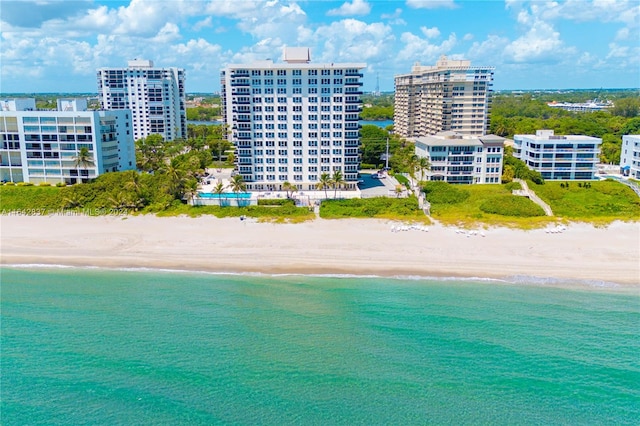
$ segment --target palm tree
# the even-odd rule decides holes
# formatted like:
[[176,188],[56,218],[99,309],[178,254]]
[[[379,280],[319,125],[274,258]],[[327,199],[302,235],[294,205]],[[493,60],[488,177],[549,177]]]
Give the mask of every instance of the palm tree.
[[189,204],[192,200],[198,196],[198,185],[196,180],[189,180],[185,186],[184,191],[184,198],[185,196]]
[[425,172],[430,170],[431,165],[429,161],[426,157],[420,157],[417,164],[418,170],[420,173],[420,182],[424,181],[424,178]]
[[327,189],[331,186],[332,182],[332,180],[329,174],[328,173],[325,173],[321,174],[320,178],[316,186],[318,189],[323,190],[324,188],[325,194],[325,198],[328,198]]
[[331,179],[331,182],[334,188],[334,198],[336,198],[337,194],[337,190],[338,188],[343,186],[346,182],[343,177],[342,172],[339,170],[335,170],[333,175]]
[[218,180],[217,184],[216,184],[212,190],[212,193],[214,193],[218,195],[219,203],[220,206],[224,206],[226,203],[226,197],[224,197],[225,203],[222,202],[223,198],[225,187],[221,180]]
[[[81,147],[74,159],[74,167],[78,168],[82,167],[86,171],[90,167],[94,166],[93,156],[87,147]],[[88,177],[88,172],[87,175]]]
[[287,198],[291,198],[293,195],[293,193],[297,191],[297,190],[296,186],[287,181],[285,181],[282,185],[282,189],[284,189],[287,193]]
[[236,196],[237,206],[240,207],[239,200],[239,193],[242,192],[246,192],[246,185],[242,177],[243,176],[239,174],[235,174],[237,175],[233,176],[229,184],[230,189],[236,194]]

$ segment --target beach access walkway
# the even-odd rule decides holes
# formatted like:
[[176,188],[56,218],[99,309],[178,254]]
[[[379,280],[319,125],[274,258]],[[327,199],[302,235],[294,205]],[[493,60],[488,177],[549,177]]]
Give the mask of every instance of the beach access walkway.
[[537,196],[534,191],[530,190],[525,180],[519,179],[514,179],[514,182],[520,183],[522,189],[518,190],[513,190],[513,195],[524,196],[528,198],[542,208],[547,216],[554,216],[550,206]]

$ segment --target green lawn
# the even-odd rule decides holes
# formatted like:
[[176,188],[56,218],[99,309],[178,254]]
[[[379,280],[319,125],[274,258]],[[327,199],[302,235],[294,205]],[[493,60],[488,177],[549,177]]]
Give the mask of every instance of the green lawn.
[[455,185],[431,182],[425,185],[427,192],[427,199],[431,204],[431,216],[446,225],[475,226],[479,224],[491,226],[504,226],[524,228],[532,228],[544,226],[554,220],[546,216],[541,208],[527,198],[511,195],[512,189],[519,189],[519,184]]
[[[589,181],[590,187],[584,187],[584,182],[573,181],[568,183],[554,181],[548,181],[543,185],[538,185],[528,182],[530,188],[542,199],[550,205],[555,216],[572,220],[605,223],[617,220],[640,220],[640,198],[628,187],[613,180],[604,181]],[[560,186],[565,184],[565,188]]]

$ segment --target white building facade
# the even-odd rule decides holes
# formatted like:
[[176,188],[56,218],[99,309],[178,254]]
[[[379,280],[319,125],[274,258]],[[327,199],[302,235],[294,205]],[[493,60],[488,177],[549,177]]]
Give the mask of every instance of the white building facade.
[[454,184],[501,184],[502,169],[504,150],[504,138],[493,135],[487,135],[476,137],[453,132],[442,132],[435,135],[415,139],[415,154],[420,157],[428,159],[431,165],[430,169],[424,173],[425,181],[443,181]]
[[622,138],[621,154],[620,163],[621,172],[623,175],[631,177],[635,179],[640,179],[640,135],[624,135]]
[[417,64],[412,67],[411,73],[395,76],[394,131],[403,137],[409,138],[433,135],[443,131],[448,131],[477,136],[485,135],[489,128],[490,113],[494,68],[472,66],[469,60],[449,60],[443,55],[434,66],[421,66]]
[[236,166],[250,190],[281,190],[283,182],[289,182],[301,190],[315,189],[321,175],[341,172],[348,188],[355,188],[359,167],[359,115],[362,110],[362,70],[367,65],[362,63],[312,64],[308,48],[285,48],[282,63],[275,63],[270,60],[255,62],[251,64],[231,64],[221,71],[222,103],[224,122],[229,128],[229,137],[236,149]]
[[[1,181],[39,183],[46,182],[51,184],[64,183],[70,184],[89,181],[102,173],[136,169],[135,151],[131,121],[131,114],[128,110],[116,111],[87,111],[86,99],[58,99],[58,111],[37,111],[34,99],[22,99],[17,102],[9,101],[0,103],[0,175]],[[93,166],[77,165],[75,160],[81,148],[87,148],[92,157]]]
[[538,130],[535,135],[514,135],[514,146],[513,155],[526,163],[528,167],[541,173],[543,178],[547,180],[589,180],[596,179],[597,166],[601,149],[602,139],[583,135],[555,135],[553,130]]
[[134,141],[143,138],[151,134],[159,134],[167,141],[187,138],[185,79],[185,70],[176,67],[164,68],[156,68],[151,60],[134,60],[128,62],[128,68],[102,68],[97,71],[98,91],[102,108],[106,110],[116,110],[127,109],[131,111],[133,122]]

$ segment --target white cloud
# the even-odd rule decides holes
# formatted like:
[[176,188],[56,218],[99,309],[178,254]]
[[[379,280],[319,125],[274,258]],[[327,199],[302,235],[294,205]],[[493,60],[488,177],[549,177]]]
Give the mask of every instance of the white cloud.
[[561,19],[585,22],[589,21],[608,22],[622,22],[628,25],[637,27],[639,25],[638,18],[640,15],[640,4],[635,0],[593,0],[589,3],[584,0],[567,0],[564,2],[544,2],[536,3],[531,6],[532,12],[544,19]]
[[426,40],[409,32],[406,32],[402,34],[400,39],[404,46],[397,55],[397,60],[418,61],[426,63],[434,63],[440,55],[445,54],[452,50],[457,43],[457,39],[455,33],[451,33],[448,38],[439,44],[433,44]]
[[513,41],[505,47],[504,52],[507,61],[519,63],[544,62],[548,61],[552,62],[566,57],[567,54],[575,53],[575,49],[564,45],[559,33],[547,22],[543,21],[523,10],[518,13],[517,21],[524,27],[529,27],[526,33]]
[[396,8],[393,14],[383,14],[381,15],[381,19],[396,19],[400,17],[402,13],[402,9],[400,8]]
[[292,3],[288,5],[281,5],[277,0],[264,3],[259,3],[258,7],[250,12],[242,11],[238,17],[239,21],[237,27],[243,31],[258,38],[265,38],[277,34],[285,40],[294,41],[298,26],[306,23],[306,15],[299,5]]
[[504,53],[505,47],[509,45],[510,41],[508,38],[495,35],[489,35],[483,42],[474,42],[465,55],[466,59],[471,60],[473,64],[500,67],[504,61]]
[[453,0],[407,0],[406,5],[411,8],[418,9],[431,9],[444,8],[453,9],[457,7]]
[[369,24],[355,19],[345,19],[321,26],[314,31],[306,31],[300,34],[300,41],[313,46],[318,40],[322,40],[321,45],[317,47],[315,60],[329,62],[356,62],[383,61],[392,56],[393,49],[392,44],[394,40],[392,29],[387,25],[380,23]]
[[368,15],[371,9],[370,5],[364,0],[352,0],[351,4],[347,1],[338,8],[329,10],[327,13],[328,16],[345,16],[364,15]]
[[204,28],[212,27],[212,18],[213,17],[209,16],[208,17],[195,23],[193,27],[194,31],[199,31]]
[[157,35],[150,40],[151,42],[156,43],[167,44],[180,38],[180,31],[177,25],[173,23],[166,23],[160,30]]
[[470,33],[468,33],[464,35],[463,38],[464,41],[470,41],[474,39],[474,35]]
[[436,38],[440,36],[440,32],[438,28],[436,27],[431,28],[425,27],[424,26],[420,28],[421,31],[426,37],[430,39],[432,38]]

